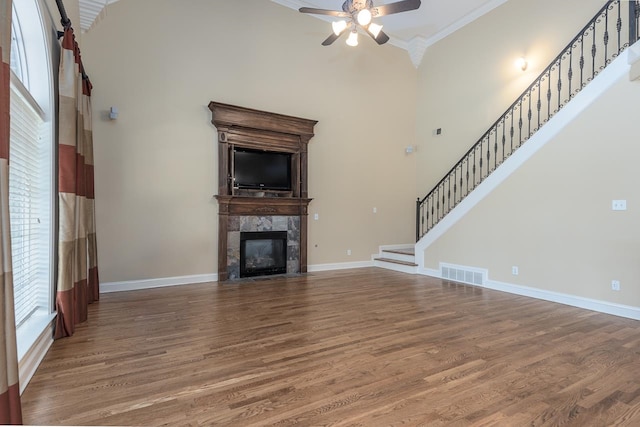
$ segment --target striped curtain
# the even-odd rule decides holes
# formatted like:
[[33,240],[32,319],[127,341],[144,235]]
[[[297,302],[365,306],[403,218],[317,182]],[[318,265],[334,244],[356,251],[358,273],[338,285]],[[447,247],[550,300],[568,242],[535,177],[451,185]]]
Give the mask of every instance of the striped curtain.
[[59,77],[59,226],[58,267],[56,305],[57,314],[55,339],[72,335],[75,330],[75,325],[87,319],[87,305],[99,299],[99,285],[97,263],[97,249],[95,228],[93,151],[91,109],[90,97],[92,86],[83,69],[80,52],[71,27],[65,29],[62,44]]
[[21,424],[22,420],[19,385],[13,289],[12,265],[9,214],[9,155],[10,133],[10,97],[9,93],[11,38],[11,20],[12,0],[0,0],[0,56],[3,60],[0,64],[0,335],[0,424]]

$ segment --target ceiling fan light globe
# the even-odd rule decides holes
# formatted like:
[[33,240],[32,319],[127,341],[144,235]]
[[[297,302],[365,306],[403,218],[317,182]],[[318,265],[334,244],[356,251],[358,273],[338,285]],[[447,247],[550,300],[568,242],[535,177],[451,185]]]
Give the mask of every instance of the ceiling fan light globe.
[[383,26],[375,23],[371,23],[368,28],[369,32],[376,38],[377,38],[381,31]]
[[356,31],[352,31],[349,35],[346,41],[346,44],[352,47],[354,47],[358,45],[358,35]]
[[357,15],[357,19],[358,23],[362,26],[366,26],[370,24],[371,22],[372,16],[371,12],[367,9],[363,9],[359,11]]
[[345,30],[347,26],[347,22],[343,20],[339,20],[341,21],[336,21],[332,23],[332,29],[335,35],[338,36]]

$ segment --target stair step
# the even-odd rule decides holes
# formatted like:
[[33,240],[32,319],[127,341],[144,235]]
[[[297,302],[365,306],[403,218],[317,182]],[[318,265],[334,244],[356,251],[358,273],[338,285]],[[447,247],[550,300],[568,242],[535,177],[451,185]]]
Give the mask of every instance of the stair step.
[[387,249],[383,249],[382,252],[394,253],[397,254],[415,256],[415,247],[407,247],[407,248]]
[[412,262],[404,261],[395,259],[380,257],[382,258],[374,258],[374,261],[388,262],[389,263],[398,264],[413,267],[417,267],[418,265]]

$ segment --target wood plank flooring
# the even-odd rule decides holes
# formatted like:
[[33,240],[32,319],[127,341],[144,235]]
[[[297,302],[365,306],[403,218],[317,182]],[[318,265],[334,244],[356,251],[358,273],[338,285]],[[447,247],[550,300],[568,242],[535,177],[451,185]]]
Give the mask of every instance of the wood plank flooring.
[[55,342],[22,397],[25,424],[45,425],[194,425],[437,426],[533,426],[570,425],[581,426],[640,425],[640,322],[466,285],[374,268],[365,268],[224,284],[213,283],[108,294],[90,308],[89,322],[80,325],[74,336]]

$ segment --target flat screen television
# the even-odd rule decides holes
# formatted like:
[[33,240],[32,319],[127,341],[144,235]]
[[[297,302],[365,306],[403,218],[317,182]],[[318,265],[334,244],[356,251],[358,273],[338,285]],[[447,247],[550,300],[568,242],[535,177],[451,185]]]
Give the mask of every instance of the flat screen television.
[[284,153],[244,149],[236,149],[233,151],[234,165],[234,187],[243,189],[282,190],[287,191],[291,190],[291,153]]

